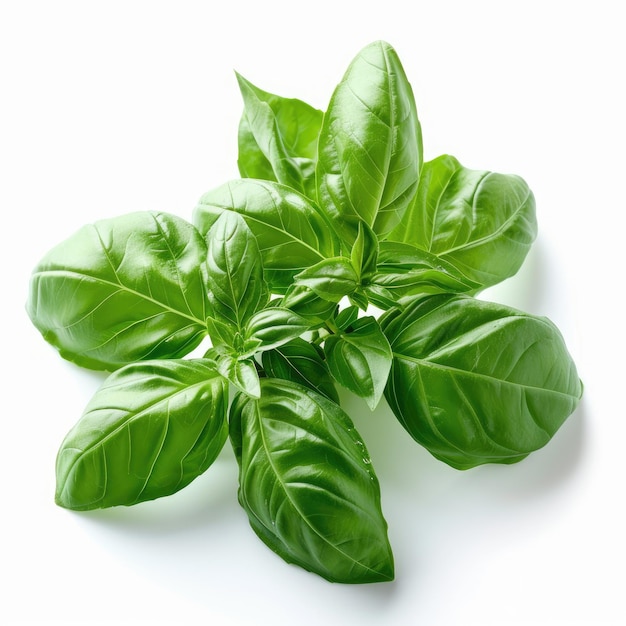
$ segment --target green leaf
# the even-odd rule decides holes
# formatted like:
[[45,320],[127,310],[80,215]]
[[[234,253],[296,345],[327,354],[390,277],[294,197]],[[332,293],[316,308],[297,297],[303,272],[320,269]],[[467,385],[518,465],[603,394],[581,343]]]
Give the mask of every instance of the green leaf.
[[245,331],[245,337],[254,341],[258,341],[258,351],[270,350],[300,336],[310,328],[310,322],[288,308],[280,307],[269,307],[258,312],[250,318]]
[[377,267],[379,250],[379,245],[377,236],[367,224],[361,221],[358,226],[358,233],[350,255],[351,262],[361,282],[367,282],[376,271]]
[[[367,289],[367,293],[376,301],[377,290],[382,289],[392,301],[396,302],[408,296],[441,293],[471,293],[479,289],[480,285],[465,276],[451,264],[436,256],[417,247],[401,243],[386,241],[381,243],[377,273],[372,277],[371,282]],[[389,308],[383,304],[383,308]]]
[[206,234],[221,214],[226,211],[236,212],[242,216],[255,236],[262,256],[266,279],[273,291],[283,294],[291,284],[294,275],[306,268],[324,259],[338,255],[339,241],[326,218],[315,205],[302,195],[286,186],[266,181],[243,179],[229,182],[203,195],[194,212],[193,221],[201,234]]
[[280,378],[301,384],[327,397],[338,404],[339,398],[334,383],[325,361],[315,347],[303,339],[296,338],[275,349],[262,353],[262,367],[270,378]]
[[280,302],[280,305],[293,311],[308,321],[311,328],[320,326],[333,316],[336,308],[336,303],[322,298],[309,288],[303,285],[295,284],[288,291]]
[[317,142],[322,121],[323,113],[300,100],[284,98],[259,89],[240,75],[236,74],[245,106],[239,129],[239,152],[238,165],[242,177],[258,178],[276,181],[294,188],[304,194],[315,198],[315,168],[317,157]]
[[424,164],[415,201],[405,215],[401,224],[389,235],[389,239],[414,245],[453,265],[469,279],[485,287],[495,284],[515,274],[524,260],[537,234],[534,196],[526,183],[518,176],[466,169],[453,156],[444,155]]
[[210,348],[205,355],[205,358],[219,374],[241,392],[253,398],[258,398],[260,394],[259,377],[255,363],[252,358],[243,357],[238,354],[236,348],[221,346],[223,347]]
[[268,302],[269,296],[263,275],[263,266],[256,239],[242,218],[234,212],[225,212],[216,221],[207,234],[208,252],[208,278],[209,298],[212,316],[221,321],[232,324],[238,331],[242,331],[251,316]]
[[346,330],[338,334],[329,336],[325,341],[324,348],[330,372],[339,383],[357,395],[364,398],[371,410],[375,409],[383,395],[392,363],[392,354],[390,346],[375,317],[367,316],[358,319]]
[[84,227],[49,252],[33,270],[26,309],[33,323],[47,340],[67,359],[85,367],[112,370],[130,362],[158,358],[175,358],[185,355],[195,348],[206,334],[206,245],[197,230],[183,219],[163,213],[139,212],[104,220]]
[[337,303],[345,296],[352,294],[358,286],[358,277],[349,259],[342,257],[337,257],[322,261],[298,274],[295,278],[296,286],[307,287],[321,298],[330,302]]
[[416,191],[422,159],[421,133],[412,90],[395,50],[387,43],[378,41],[364,48],[352,62],[333,94],[320,131],[317,171],[318,203],[333,218],[335,227],[349,245],[356,239],[359,220],[365,221],[380,238],[384,238],[398,223]]
[[457,295],[435,295],[415,300],[402,311],[392,310],[381,319],[381,325],[390,342],[394,354],[393,365],[385,396],[395,415],[411,436],[439,459],[458,469],[466,469],[485,463],[515,463],[546,444],[577,405],[583,389],[573,361],[557,328],[548,319],[534,317],[507,307]]
[[349,418],[340,407],[323,396],[300,385],[283,380],[266,378],[261,380],[261,398],[255,401],[240,395],[236,398],[230,411],[230,436],[239,466],[239,501],[248,515],[252,528],[267,545],[287,562],[296,564],[333,582],[362,583],[393,580],[393,558],[387,536],[387,525],[381,510],[379,485],[363,442]]
[[58,454],[56,466],[57,477],[56,502],[63,507],[76,510],[87,510],[122,505],[129,505],[169,495],[180,490],[205,471],[217,457],[227,437],[226,408],[226,388],[222,379],[202,360],[156,360],[125,366],[109,376],[88,404],[82,417],[65,438]]
[[359,314],[359,307],[355,306],[348,306],[339,312],[335,317],[334,322],[335,326],[339,329],[343,331],[347,330],[349,326],[350,326],[357,321]]

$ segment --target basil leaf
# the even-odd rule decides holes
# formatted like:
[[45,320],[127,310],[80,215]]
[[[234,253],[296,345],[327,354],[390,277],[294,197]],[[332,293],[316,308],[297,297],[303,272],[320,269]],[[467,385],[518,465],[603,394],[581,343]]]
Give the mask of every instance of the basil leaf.
[[347,330],[353,323],[357,321],[359,313],[359,307],[355,306],[348,306],[342,310],[336,315],[334,321],[335,325],[339,329],[343,331]]
[[310,326],[309,322],[288,308],[280,307],[269,307],[258,312],[250,318],[245,331],[245,337],[254,341],[258,341],[257,351],[270,350],[298,337],[308,330]]
[[323,325],[326,321],[332,317],[336,308],[336,303],[322,298],[309,288],[303,285],[294,284],[287,292],[280,302],[281,306],[288,308],[307,320],[311,327],[315,327]]
[[359,222],[357,237],[352,248],[350,256],[351,262],[361,282],[367,282],[376,271],[377,267],[379,250],[379,245],[377,236],[365,222]]
[[213,317],[233,324],[240,332],[252,315],[267,303],[269,295],[264,279],[262,262],[256,239],[242,218],[234,212],[224,212],[207,233],[208,253],[208,295]]
[[56,503],[65,508],[83,510],[133,504],[169,495],[180,490],[205,471],[217,457],[227,437],[226,410],[226,388],[222,379],[202,360],[156,360],[125,366],[109,376],[87,406],[81,419],[67,435],[58,453],[56,467],[57,476]]
[[269,93],[258,88],[237,73],[240,90],[244,100],[245,108],[239,128],[239,153],[238,164],[242,177],[267,178],[289,186],[310,197],[314,197],[315,189],[315,168],[317,157],[317,142],[323,116],[322,112],[297,99],[288,99]]
[[358,319],[345,331],[327,338],[324,345],[324,350],[330,372],[339,383],[357,395],[364,398],[371,410],[375,409],[383,395],[392,363],[392,354],[390,346],[376,319],[368,316]]
[[393,558],[387,536],[387,525],[381,510],[379,485],[366,450],[350,419],[340,407],[323,396],[300,385],[283,380],[266,378],[261,380],[261,398],[255,401],[241,395],[235,399],[230,412],[230,436],[239,466],[239,501],[248,515],[252,528],[267,545],[287,562],[296,564],[333,582],[356,583],[387,581],[393,578]]
[[359,279],[349,259],[342,257],[336,257],[330,259],[326,259],[303,271],[294,278],[296,286],[307,287],[321,298],[330,302],[337,303],[345,296],[352,294],[358,286]]
[[433,254],[455,266],[469,279],[485,287],[493,285],[515,274],[524,260],[537,233],[534,196],[524,181],[518,176],[466,169],[453,156],[444,155],[424,164],[415,201],[405,215],[401,224],[389,235],[389,239],[414,245]]
[[338,238],[319,209],[306,198],[289,187],[266,181],[243,179],[229,182],[203,195],[194,212],[193,222],[202,234],[206,234],[221,214],[226,211],[233,211],[240,214],[256,237],[263,261],[266,279],[272,290],[283,294],[291,284],[294,275],[326,258],[335,256],[339,250]]
[[364,48],[352,62],[333,94],[320,131],[317,171],[317,196],[319,204],[333,218],[335,227],[349,245],[356,239],[359,220],[365,221],[380,238],[384,238],[398,223],[416,191],[422,159],[421,133],[412,90],[395,50],[386,42],[376,42]]
[[368,295],[372,296],[376,289],[381,288],[396,302],[407,296],[452,292],[469,293],[476,291],[480,288],[479,284],[469,279],[453,266],[437,256],[411,245],[394,242],[386,241],[381,243],[377,272],[371,279],[371,284],[368,288]]
[[325,362],[316,348],[302,338],[296,338],[275,349],[262,353],[262,366],[269,378],[280,378],[301,384],[325,396],[336,403],[339,403],[339,398],[332,378]]
[[393,365],[385,396],[395,415],[411,436],[439,459],[458,469],[466,469],[485,463],[515,463],[546,444],[576,407],[582,392],[582,387],[573,362],[558,330],[549,320],[528,315],[510,308],[459,295],[436,295],[415,300],[402,311],[394,310],[382,317],[381,325],[390,342],[394,354]]
[[[236,388],[243,393],[254,398],[258,398],[260,394],[259,377],[255,363],[253,359],[248,357],[243,357],[237,353],[237,348],[226,346],[219,346],[208,349],[204,357],[219,374]],[[243,352],[243,342],[240,350]]]
[[100,221],[84,227],[49,252],[34,269],[26,309],[33,323],[47,340],[67,359],[85,367],[111,370],[133,361],[157,358],[174,358],[185,355],[195,348],[206,334],[206,245],[196,229],[183,219],[163,213],[138,212]]

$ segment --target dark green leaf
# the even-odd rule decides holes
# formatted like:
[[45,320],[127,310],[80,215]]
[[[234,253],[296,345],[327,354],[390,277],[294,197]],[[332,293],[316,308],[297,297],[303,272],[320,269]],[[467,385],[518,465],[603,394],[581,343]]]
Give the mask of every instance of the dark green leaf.
[[414,245],[433,254],[455,266],[468,278],[484,287],[493,285],[515,274],[524,260],[537,232],[534,196],[526,183],[518,176],[466,169],[452,156],[444,155],[424,164],[415,201],[405,215],[401,224],[389,235],[389,239]]
[[110,375],[87,406],[81,419],[66,437],[58,454],[56,467],[57,477],[56,502],[67,509],[84,510],[133,504],[169,495],[183,488],[208,468],[219,454],[227,437],[226,410],[226,388],[221,378],[202,360],[156,360],[125,366]]
[[349,245],[356,239],[359,220],[364,220],[380,238],[384,238],[398,223],[416,191],[422,159],[421,134],[412,90],[396,53],[386,42],[375,42],[362,50],[353,61],[333,94],[320,131],[317,171],[318,202],[332,217],[338,231]]
[[267,303],[269,296],[263,275],[263,267],[256,239],[242,218],[234,212],[224,212],[213,225],[207,234],[208,252],[208,286],[212,317],[224,322],[233,324],[238,331],[242,331],[249,318]]
[[325,362],[315,347],[301,338],[297,338],[275,349],[263,353],[262,358],[263,367],[269,377],[288,380],[299,383],[324,395],[335,402],[339,403],[339,398],[332,378]]
[[64,358],[93,369],[115,369],[132,361],[183,356],[195,348],[206,334],[206,245],[196,229],[181,218],[162,213],[138,212],[89,224],[50,251],[35,268],[31,279],[27,310],[32,321],[47,341],[57,348]]
[[336,257],[322,261],[298,274],[295,278],[297,286],[302,286],[310,289],[321,298],[330,302],[338,303],[343,297],[352,294],[358,286],[358,277],[349,259],[342,257]]
[[300,385],[284,380],[266,378],[261,380],[261,397],[257,401],[238,395],[230,409],[231,440],[240,468],[239,485],[239,501],[249,517],[251,526],[261,539],[287,562],[294,563],[333,582],[360,583],[387,581],[393,578],[393,558],[387,536],[387,525],[381,510],[379,485],[363,442],[349,418],[340,407],[323,396]]
[[439,295],[416,299],[403,311],[393,310],[381,319],[381,325],[390,342],[394,354],[393,365],[385,396],[395,415],[410,434],[436,457],[459,469],[466,469],[484,463],[515,463],[546,444],[577,405],[583,390],[574,364],[556,327],[547,319],[534,317],[504,306],[485,302],[465,296]]
[[323,117],[323,113],[300,100],[284,98],[261,90],[238,74],[237,77],[245,106],[239,130],[239,154],[238,163],[241,175],[247,177],[274,180],[294,188],[306,195],[314,198],[315,188],[315,168],[317,157],[317,141]]
[[348,330],[328,337],[325,342],[324,348],[330,372],[339,383],[357,395],[364,398],[371,410],[375,409],[383,394],[390,370],[392,361],[391,349],[387,340],[375,318],[368,316],[356,320]]
[[290,285],[295,274],[324,259],[335,256],[339,250],[338,238],[319,209],[306,198],[289,187],[266,181],[243,179],[229,182],[203,195],[194,212],[193,222],[202,234],[206,234],[220,215],[226,211],[233,211],[240,214],[256,237],[263,261],[266,279],[274,292],[284,293]]

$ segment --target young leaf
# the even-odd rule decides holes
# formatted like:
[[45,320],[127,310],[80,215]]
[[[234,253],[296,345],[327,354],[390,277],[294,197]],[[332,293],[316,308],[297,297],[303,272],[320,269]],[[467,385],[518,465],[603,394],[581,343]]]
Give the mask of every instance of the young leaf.
[[273,180],[294,188],[304,194],[314,198],[315,188],[315,168],[317,157],[317,142],[323,116],[322,112],[297,99],[288,99],[269,93],[258,88],[237,73],[238,83],[244,100],[245,108],[239,127],[239,152],[238,165],[242,177],[259,178]]
[[296,564],[333,582],[356,583],[388,581],[393,579],[393,558],[387,536],[387,525],[381,510],[379,485],[364,445],[349,418],[340,407],[323,396],[303,386],[283,380],[266,378],[261,380],[261,397],[256,401],[241,395],[236,397],[230,411],[230,436],[239,466],[239,501],[248,515],[252,528],[267,545],[287,562]]
[[485,463],[515,463],[546,444],[577,405],[583,389],[574,364],[556,327],[547,319],[534,317],[507,307],[457,295],[437,295],[416,299],[402,311],[393,310],[383,317],[381,325],[390,342],[394,354],[393,365],[385,396],[395,415],[411,436],[439,459],[458,469],[466,469]]
[[391,347],[375,318],[369,316],[358,319],[345,331],[327,338],[324,345],[324,350],[330,372],[339,383],[357,395],[364,398],[371,410],[375,409],[382,397],[389,374],[392,361]]
[[34,269],[26,309],[33,323],[47,340],[67,359],[89,368],[113,370],[132,361],[183,356],[195,348],[206,334],[206,245],[197,230],[183,219],[163,213],[138,212],[100,221],[84,227],[49,252]]
[[[377,290],[383,289],[392,302],[397,302],[406,296],[442,293],[471,293],[479,289],[480,285],[465,276],[451,264],[432,254],[414,246],[395,242],[386,241],[381,243],[377,272],[371,279],[371,283],[367,287],[368,296],[376,303]],[[389,308],[384,303],[381,308]]]
[[316,348],[308,342],[299,337],[286,343],[277,348],[263,353],[262,358],[262,366],[269,378],[280,378],[301,384],[320,393],[336,403],[340,401],[332,378],[325,362]]
[[333,316],[337,306],[335,302],[323,299],[308,287],[304,285],[294,284],[287,292],[280,302],[281,307],[288,308],[307,320],[311,328],[318,327],[322,325]]
[[322,261],[298,274],[295,278],[295,285],[308,288],[321,298],[330,302],[337,303],[345,296],[352,294],[358,286],[359,278],[349,259],[342,257],[336,257]]
[[414,245],[453,265],[469,279],[485,287],[495,284],[515,274],[524,260],[537,233],[534,196],[524,181],[518,176],[466,169],[452,156],[444,155],[424,164],[415,201],[406,213],[401,224],[389,234],[389,239]]
[[377,236],[365,222],[361,221],[358,226],[358,233],[350,254],[350,259],[355,271],[360,278],[360,282],[367,282],[376,271],[377,267],[379,250],[379,245]]
[[238,354],[236,349],[228,346],[211,347],[204,356],[205,360],[210,363],[214,370],[241,392],[253,398],[258,398],[260,394],[259,377],[255,363],[253,359],[248,357],[242,357]]
[[219,320],[233,324],[238,331],[242,331],[249,318],[267,303],[269,296],[264,279],[262,262],[256,239],[242,218],[234,212],[224,212],[207,233],[208,253],[208,294],[212,316]]
[[245,337],[254,341],[258,341],[257,351],[270,350],[298,337],[308,330],[311,325],[308,321],[291,310],[283,307],[268,307],[258,312],[251,317],[245,330]]
[[338,255],[339,243],[337,236],[331,229],[326,217],[306,198],[289,187],[266,181],[244,179],[229,182],[203,195],[194,212],[193,222],[202,235],[206,234],[221,214],[226,211],[233,211],[240,214],[256,237],[263,261],[266,279],[274,292],[284,293],[291,284],[294,275],[306,268],[323,260]]
[[81,419],[67,435],[58,453],[56,467],[57,476],[56,503],[65,508],[83,510],[133,504],[169,495],[180,490],[205,471],[217,457],[227,437],[226,408],[226,388],[222,379],[203,360],[156,360],[125,366],[110,375],[88,404]]
[[320,131],[318,164],[316,169],[318,203],[333,218],[335,227],[349,245],[356,239],[359,220],[365,221],[380,238],[384,238],[398,223],[416,192],[422,158],[421,133],[412,90],[396,53],[390,45],[384,42],[375,42],[364,48],[352,62],[333,94]]

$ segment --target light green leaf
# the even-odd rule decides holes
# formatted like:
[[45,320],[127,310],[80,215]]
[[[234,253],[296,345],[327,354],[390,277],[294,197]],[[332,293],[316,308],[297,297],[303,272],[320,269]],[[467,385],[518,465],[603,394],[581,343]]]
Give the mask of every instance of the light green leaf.
[[390,240],[409,243],[435,255],[455,267],[469,279],[485,287],[495,284],[515,274],[524,260],[537,234],[534,196],[525,181],[518,176],[464,168],[453,156],[444,155],[424,164],[415,201],[406,213],[402,222],[389,236]]
[[197,230],[183,219],[163,213],[138,212],[100,221],[84,227],[49,252],[33,270],[26,309],[33,323],[47,340],[67,359],[89,368],[111,370],[133,361],[184,356],[195,348],[206,334],[206,245]]
[[321,298],[330,302],[337,303],[345,296],[352,294],[358,286],[358,277],[349,259],[342,257],[337,257],[322,261],[298,274],[295,278],[295,285],[308,288]]
[[378,41],[365,47],[352,62],[333,94],[320,131],[317,171],[318,204],[333,218],[335,227],[349,245],[356,239],[359,220],[365,221],[380,238],[384,238],[398,223],[416,191],[422,159],[421,133],[412,90],[395,50],[387,43]]
[[221,214],[226,211],[232,211],[241,215],[256,238],[263,261],[266,279],[272,290],[283,294],[291,284],[294,275],[308,267],[339,253],[339,241],[327,219],[312,202],[289,187],[266,181],[243,179],[229,182],[203,195],[194,212],[193,221],[201,234],[206,234]]
[[208,277],[209,299],[212,317],[222,322],[232,324],[240,333],[252,315],[267,303],[269,296],[263,275],[263,266],[256,239],[242,218],[234,212],[225,212],[216,221],[207,234],[208,252]]
[[290,309],[282,307],[268,307],[258,312],[251,317],[245,331],[245,337],[258,343],[257,351],[270,350],[298,337],[308,330],[311,325],[308,321]]
[[227,395],[223,379],[203,360],[150,360],[125,366],[109,376],[87,406],[80,420],[64,439],[57,457],[56,470],[57,474],[56,503],[65,508],[83,510],[133,504],[169,495],[180,490],[205,471],[219,454],[227,437],[226,407]]
[[323,113],[300,100],[284,98],[259,89],[240,75],[236,74],[245,106],[239,129],[239,153],[238,164],[242,177],[258,178],[276,181],[291,187],[310,197],[314,197],[315,189],[315,168],[317,157],[317,141],[323,117]]

